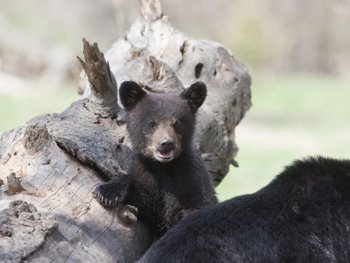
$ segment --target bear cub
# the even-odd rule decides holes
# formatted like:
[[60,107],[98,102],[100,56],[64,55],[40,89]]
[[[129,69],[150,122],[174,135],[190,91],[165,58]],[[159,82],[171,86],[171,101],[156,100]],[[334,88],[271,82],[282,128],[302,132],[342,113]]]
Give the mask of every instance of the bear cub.
[[144,90],[136,83],[132,81],[127,81],[122,83],[119,89],[120,101],[128,114],[127,121],[127,129],[131,140],[133,156],[128,171],[126,175],[118,175],[111,181],[97,186],[94,192],[95,198],[104,206],[108,208],[120,205],[132,205],[138,209],[138,220],[148,225],[157,239],[161,236],[191,211],[216,203],[215,191],[209,174],[198,151],[194,149],[192,140],[196,121],[196,112],[206,98],[206,87],[204,83],[196,82],[179,94],[169,94],[149,93]]

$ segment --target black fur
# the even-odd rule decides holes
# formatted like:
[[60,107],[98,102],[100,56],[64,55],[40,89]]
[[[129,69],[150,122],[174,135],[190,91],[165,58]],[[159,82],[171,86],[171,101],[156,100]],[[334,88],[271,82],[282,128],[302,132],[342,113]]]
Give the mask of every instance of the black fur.
[[312,262],[318,263],[327,262],[350,262],[350,161],[330,159],[322,157],[318,157],[299,161],[288,167],[274,180],[264,188],[253,194],[241,196],[193,213],[172,229],[152,246],[139,262],[167,263],[196,262]]
[[142,89],[139,86],[136,82],[130,81],[126,81],[121,84],[119,91],[120,99],[125,109],[129,111],[135,107],[141,100],[146,94],[146,92]]
[[190,107],[193,111],[197,111],[197,110],[203,103],[206,97],[207,93],[206,85],[203,83],[198,81],[193,84],[187,89],[182,92],[180,96],[187,101]]
[[[204,84],[193,84],[188,92],[184,92],[178,95],[174,94],[149,94],[144,91],[134,82],[124,82],[120,88],[120,101],[128,112],[127,127],[132,144],[134,156],[127,175],[121,176],[111,182],[98,186],[95,190],[95,196],[106,208],[124,204],[132,205],[138,208],[138,219],[149,225],[156,238],[162,235],[186,215],[194,210],[216,203],[215,191],[209,175],[199,153],[193,147],[192,140],[194,129],[196,112],[203,102],[206,94],[206,88]],[[160,150],[166,152],[174,149],[174,159],[168,162],[160,162],[155,159],[150,148],[150,139],[159,125],[170,131],[174,138],[170,138]]]

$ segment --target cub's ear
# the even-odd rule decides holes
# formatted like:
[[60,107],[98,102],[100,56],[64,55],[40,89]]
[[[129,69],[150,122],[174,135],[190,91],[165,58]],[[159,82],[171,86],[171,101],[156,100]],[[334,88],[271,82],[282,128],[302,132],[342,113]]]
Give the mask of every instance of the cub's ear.
[[190,106],[192,110],[196,112],[198,109],[203,103],[205,99],[207,94],[207,90],[206,85],[202,82],[195,82],[195,83],[190,86],[190,87],[186,89],[181,93],[180,97],[186,100]]
[[121,84],[119,88],[119,92],[120,100],[124,108],[128,111],[129,111],[135,107],[143,98],[146,94],[146,93],[136,82],[130,81],[126,81]]

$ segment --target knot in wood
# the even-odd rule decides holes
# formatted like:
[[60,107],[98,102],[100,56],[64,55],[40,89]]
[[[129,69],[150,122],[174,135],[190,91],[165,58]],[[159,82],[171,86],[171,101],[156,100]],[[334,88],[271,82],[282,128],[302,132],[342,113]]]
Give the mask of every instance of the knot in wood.
[[24,147],[28,152],[31,156],[41,151],[50,141],[50,137],[51,138],[45,125],[40,126],[36,125],[31,125],[26,128],[24,136]]
[[7,178],[8,189],[7,189],[6,193],[9,195],[14,195],[20,193],[23,189],[21,185],[21,179],[20,177],[16,177],[16,175],[13,171]]

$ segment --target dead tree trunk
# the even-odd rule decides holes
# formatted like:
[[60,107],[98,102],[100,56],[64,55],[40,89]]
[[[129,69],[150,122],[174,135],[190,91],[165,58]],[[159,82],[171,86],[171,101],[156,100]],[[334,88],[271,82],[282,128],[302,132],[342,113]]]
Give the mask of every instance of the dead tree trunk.
[[230,53],[219,44],[208,41],[191,39],[175,29],[162,14],[159,1],[155,0],[142,0],[141,16],[122,39],[118,40],[106,54],[107,64],[96,44],[92,46],[84,40],[84,59],[80,59],[87,77],[82,78],[81,90],[86,97],[74,103],[61,114],[49,114],[31,119],[25,127],[18,127],[4,134],[0,140],[0,262],[19,262],[25,260],[31,262],[132,262],[142,255],[153,239],[146,227],[139,222],[128,224],[128,215],[133,211],[124,210],[108,211],[101,207],[93,198],[91,193],[95,185],[114,176],[118,172],[124,172],[129,166],[130,143],[125,128],[125,111],[118,106],[117,87],[123,80],[133,80],[140,83],[151,92],[177,92],[197,80],[205,82],[208,88],[208,96],[204,106],[200,110],[197,123],[196,143],[217,185],[225,175],[237,151],[234,139],[234,129],[250,106],[250,77],[245,67],[234,59]]

